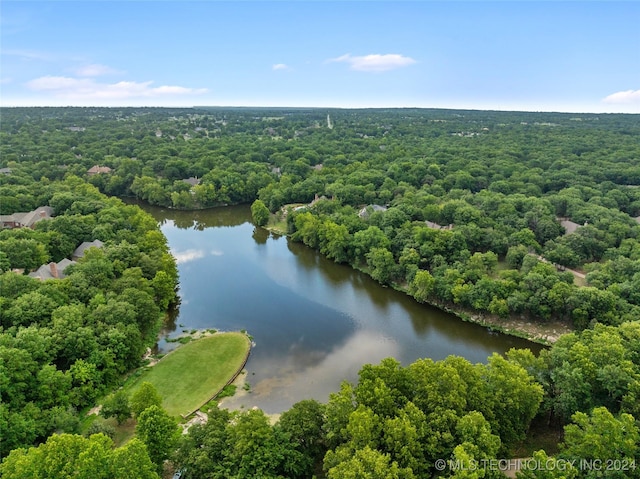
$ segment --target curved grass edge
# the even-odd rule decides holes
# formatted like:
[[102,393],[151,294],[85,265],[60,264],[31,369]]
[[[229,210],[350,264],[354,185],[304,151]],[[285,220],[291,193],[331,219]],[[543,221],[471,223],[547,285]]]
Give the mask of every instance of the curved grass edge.
[[243,335],[247,341],[248,347],[246,353],[242,362],[227,382],[221,387],[210,397],[205,401],[201,403],[198,407],[191,411],[186,414],[180,415],[185,419],[191,416],[200,409],[210,402],[216,399],[216,398],[224,389],[226,387],[234,382],[241,373],[246,365],[250,355],[251,351],[251,341],[247,335],[242,333],[238,333]]
[[[204,335],[179,346],[165,355],[155,363],[142,369],[124,388],[130,398],[143,382],[147,381],[152,383],[163,398],[163,407],[173,416],[185,418],[189,417],[217,396],[225,386],[235,380],[244,368],[250,355],[252,343],[250,337],[244,332],[236,331],[232,332],[219,332]],[[211,388],[191,394],[185,392],[190,390],[190,385],[199,384],[210,379],[212,375],[219,376],[217,380],[212,380]],[[219,361],[226,364],[213,370],[206,368],[213,361]],[[212,349],[205,346],[210,342],[216,344]],[[188,399],[195,396],[199,403]],[[226,348],[226,352],[219,352],[221,348]],[[224,357],[215,357],[221,353]],[[232,356],[226,359],[225,354]]]

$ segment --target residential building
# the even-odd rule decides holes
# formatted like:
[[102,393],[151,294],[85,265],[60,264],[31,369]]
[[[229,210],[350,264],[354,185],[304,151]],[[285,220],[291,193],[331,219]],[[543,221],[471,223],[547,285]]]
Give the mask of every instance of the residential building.
[[48,264],[40,266],[37,270],[29,274],[30,277],[36,278],[41,280],[56,279],[64,279],[66,276],[64,272],[68,266],[75,264],[77,263],[67,258],[63,258],[59,263],[52,262]]
[[10,215],[0,215],[0,228],[18,228],[27,227],[32,228],[38,222],[44,219],[50,219],[53,215],[53,209],[49,206],[43,206],[27,213],[21,212],[17,212]]
[[110,173],[112,170],[110,167],[104,166],[95,165],[88,170],[87,169],[87,173],[90,177],[96,174],[106,173]]
[[91,242],[83,242],[72,254],[72,259],[75,261],[83,257],[86,251],[87,250],[92,247],[101,248],[105,245],[101,240],[95,240]]

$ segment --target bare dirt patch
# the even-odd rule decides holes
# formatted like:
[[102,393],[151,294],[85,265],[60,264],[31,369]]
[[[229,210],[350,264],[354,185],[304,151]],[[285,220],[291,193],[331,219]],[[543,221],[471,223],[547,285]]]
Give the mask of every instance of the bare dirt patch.
[[103,406],[101,404],[98,405],[92,408],[88,411],[86,415],[88,416],[93,415],[99,415]]
[[561,335],[573,332],[567,323],[556,321],[551,321],[543,323],[534,322],[523,319],[512,319],[502,320],[496,317],[494,322],[492,318],[489,318],[489,322],[501,328],[506,332],[524,332],[530,339],[551,344],[555,343]]

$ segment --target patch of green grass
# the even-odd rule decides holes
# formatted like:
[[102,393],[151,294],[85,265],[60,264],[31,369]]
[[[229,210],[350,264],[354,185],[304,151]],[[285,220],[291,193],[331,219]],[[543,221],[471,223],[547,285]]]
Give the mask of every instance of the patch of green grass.
[[221,333],[191,341],[168,354],[154,366],[144,371],[126,386],[127,394],[132,395],[144,381],[152,382],[163,399],[163,406],[170,415],[176,416],[190,412],[199,407],[223,387],[242,364],[250,347],[249,340],[245,334],[235,332]]
[[547,425],[545,419],[536,418],[532,423],[525,439],[522,443],[517,446],[513,452],[513,457],[531,457],[535,451],[542,449],[549,455],[557,454],[559,450],[559,444],[563,439],[563,427],[555,427]]
[[499,260],[496,267],[496,271],[503,271],[512,269],[512,267],[504,260]]
[[117,447],[121,446],[125,444],[131,439],[135,436],[135,431],[137,422],[131,418],[119,425],[118,425],[116,420],[113,417],[105,421],[107,424],[111,424],[115,430],[114,443]]
[[77,431],[80,434],[85,434],[94,421],[98,420],[100,417],[93,414],[92,415],[80,414],[80,420]]
[[283,220],[282,215],[275,215],[271,214],[269,220],[269,221],[266,227],[271,231],[283,235],[287,235],[287,222],[285,217]]
[[236,394],[237,386],[232,384],[228,384],[230,385],[226,385],[218,395],[215,399],[221,399],[225,397],[230,397]]
[[86,435],[94,422],[101,422],[112,428],[114,432],[113,439],[115,446],[119,447],[127,443],[132,438],[135,436],[136,423],[135,419],[130,418],[121,424],[118,424],[115,418],[111,418],[105,419],[100,416],[91,415],[89,416],[85,416],[80,424],[78,432],[83,435]]
[[585,278],[581,278],[577,276],[574,276],[574,284],[575,284],[579,287],[585,287],[587,286],[587,282]]

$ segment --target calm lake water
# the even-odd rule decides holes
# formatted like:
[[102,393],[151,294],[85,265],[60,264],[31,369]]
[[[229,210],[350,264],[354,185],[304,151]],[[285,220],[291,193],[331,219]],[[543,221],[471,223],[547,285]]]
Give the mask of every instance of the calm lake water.
[[161,351],[172,349],[176,343],[167,343],[164,338],[177,336],[190,329],[247,330],[255,342],[247,367],[251,394],[225,401],[228,408],[257,406],[269,413],[282,412],[301,399],[310,398],[326,401],[330,392],[337,391],[342,380],[356,381],[360,366],[393,356],[406,365],[421,357],[440,359],[452,354],[462,356],[473,362],[484,362],[493,351],[502,353],[513,347],[529,347],[538,352],[540,346],[521,339],[495,333],[428,306],[419,304],[404,294],[381,286],[365,275],[346,266],[333,263],[307,247],[253,226],[248,206],[228,207],[196,212],[183,212],[140,205],[159,221],[179,265],[181,305],[175,319],[166,329],[158,346]]

